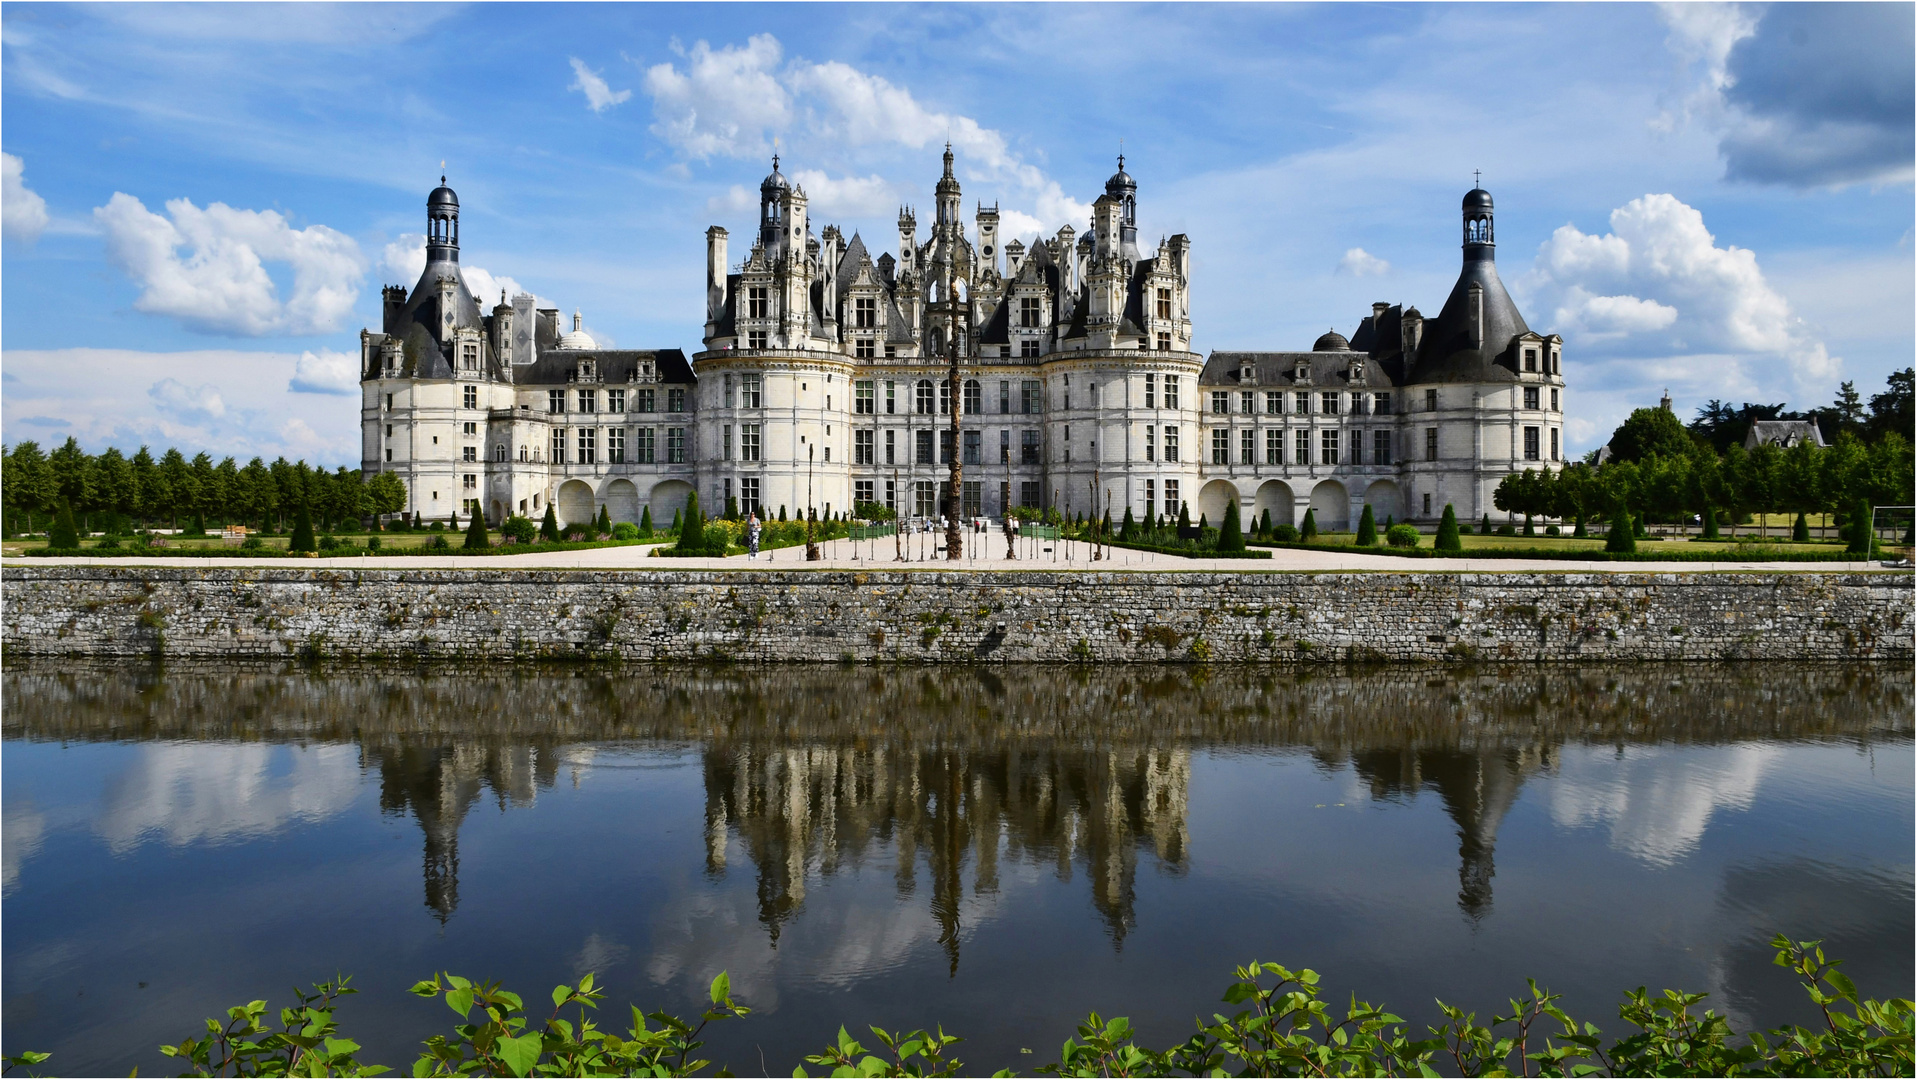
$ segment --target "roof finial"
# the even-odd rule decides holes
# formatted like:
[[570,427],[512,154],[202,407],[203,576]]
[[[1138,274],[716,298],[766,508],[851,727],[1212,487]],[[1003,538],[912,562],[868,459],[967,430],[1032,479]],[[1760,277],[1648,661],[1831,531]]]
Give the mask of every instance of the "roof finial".
[[1124,168],[1124,162],[1125,158],[1123,150],[1123,138],[1119,137],[1119,147],[1118,162],[1119,170],[1122,172]]
[[1474,188],[1481,188],[1481,170],[1474,169]]
[[446,182],[445,168],[447,163],[443,159],[441,163],[442,173],[440,182],[441,186],[445,186]]

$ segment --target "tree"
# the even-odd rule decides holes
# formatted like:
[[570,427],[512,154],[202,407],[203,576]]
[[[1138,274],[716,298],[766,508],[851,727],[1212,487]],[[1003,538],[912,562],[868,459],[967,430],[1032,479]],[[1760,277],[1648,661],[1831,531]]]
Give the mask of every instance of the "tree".
[[1134,540],[1137,529],[1132,509],[1129,505],[1125,509],[1119,533],[1119,539],[1127,541]]
[[1219,552],[1237,552],[1245,550],[1245,543],[1240,527],[1240,517],[1236,497],[1228,501],[1221,523],[1216,548]]
[[1811,539],[1806,514],[1800,511],[1796,516],[1793,526],[1792,540],[1796,542],[1807,542]]
[[1871,397],[1869,403],[1869,415],[1866,427],[1868,436],[1874,440],[1888,434],[1894,434],[1908,440],[1917,421],[1913,412],[1913,383],[1917,373],[1910,366],[1900,371],[1894,372],[1888,377],[1886,391]]
[[218,491],[219,476],[216,467],[209,453],[202,451],[192,458],[189,465],[194,494],[194,499],[191,509],[198,516],[213,516],[219,512],[221,504]]
[[1177,524],[1178,528],[1183,529],[1189,529],[1191,526],[1191,521],[1187,504],[1181,500],[1178,511]]
[[387,472],[382,472],[374,475],[367,485],[367,494],[374,513],[383,515],[399,512],[406,504],[407,496],[404,484],[397,475]]
[[306,504],[302,503],[297,506],[294,527],[288,549],[293,552],[312,552],[317,550],[310,512]]
[[93,503],[89,457],[79,445],[76,438],[69,436],[63,444],[49,455],[48,464],[56,489],[56,497],[71,510],[78,509],[82,512]]
[[1672,412],[1657,407],[1635,409],[1613,434],[1609,443],[1614,461],[1634,462],[1653,454],[1671,457],[1688,455],[1694,444],[1690,435]]
[[57,504],[57,488],[46,458],[36,442],[27,439],[16,445],[7,463],[4,475],[4,500],[8,506],[18,508],[26,513],[28,518],[26,531],[33,531],[32,513],[49,511]]
[[602,504],[597,518],[594,524],[595,533],[604,535],[610,535],[612,527],[607,506]]
[[1268,539],[1273,534],[1273,525],[1270,510],[1268,506],[1262,513],[1260,523],[1260,534]]
[[728,494],[726,498],[725,507],[723,516],[725,520],[736,521],[740,519],[740,514],[737,500],[735,496]]
[[705,547],[704,531],[705,527],[705,520],[699,506],[697,493],[695,489],[688,496],[684,512],[680,535],[676,548],[681,554],[695,554],[703,551]]
[[214,490],[217,494],[217,504],[214,508],[219,518],[223,524],[229,523],[236,514],[236,503],[240,483],[239,470],[233,457],[223,458],[215,470],[216,477]]
[[642,508],[642,516],[639,525],[639,530],[642,537],[650,538],[653,533],[653,524],[651,519],[649,506]]
[[1848,553],[1868,555],[1873,551],[1875,537],[1872,526],[1872,507],[1867,499],[1860,497],[1853,502],[1848,529],[1849,543],[1847,549]]
[[1634,553],[1636,549],[1633,519],[1621,497],[1614,504],[1607,533],[1605,551],[1615,553]]
[[548,501],[538,534],[543,542],[560,542],[560,533],[555,511],[553,505]]
[[74,520],[70,505],[63,502],[48,533],[50,548],[60,550],[77,550],[80,546],[77,526]]
[[194,478],[188,461],[177,448],[169,448],[161,458],[159,469],[167,496],[167,502],[161,510],[173,528],[178,528],[181,517],[192,512],[198,503],[197,483]]
[[1832,429],[1824,434],[1832,438],[1841,431],[1858,432],[1866,419],[1866,413],[1862,399],[1852,381],[1843,381],[1832,405],[1828,410],[1834,422]]
[[1754,404],[1746,401],[1740,408],[1732,408],[1728,402],[1712,399],[1707,405],[1699,409],[1697,416],[1688,426],[1688,430],[1721,454],[1736,446],[1741,447],[1755,421],[1779,419],[1784,414],[1785,404]]
[[463,550],[485,550],[491,547],[488,535],[484,515],[480,513],[473,513],[471,517],[470,524],[464,538]]
[[1378,538],[1375,520],[1371,505],[1367,503],[1363,508],[1355,539],[1356,544],[1360,546],[1372,546],[1376,545]]
[[1300,533],[1301,539],[1308,542],[1318,536],[1318,529],[1315,517],[1315,509],[1308,508],[1302,524]]
[[1463,549],[1457,516],[1452,504],[1447,503],[1444,508],[1439,527],[1434,540],[1434,549],[1438,551],[1461,553]]

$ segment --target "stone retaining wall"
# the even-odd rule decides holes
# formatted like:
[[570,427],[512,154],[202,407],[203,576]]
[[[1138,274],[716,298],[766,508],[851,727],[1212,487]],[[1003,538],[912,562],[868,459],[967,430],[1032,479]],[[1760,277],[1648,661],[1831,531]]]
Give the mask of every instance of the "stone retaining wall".
[[1913,578],[1893,573],[1320,573],[384,570],[50,566],[7,569],[0,583],[0,644],[13,655],[401,658],[955,662],[1643,660],[1913,659]]

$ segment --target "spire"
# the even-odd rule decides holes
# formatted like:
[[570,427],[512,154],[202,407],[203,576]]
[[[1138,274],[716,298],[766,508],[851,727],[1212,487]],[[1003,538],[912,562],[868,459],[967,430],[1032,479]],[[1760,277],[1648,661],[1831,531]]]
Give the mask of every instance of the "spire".
[[953,171],[954,157],[951,144],[948,139],[945,145],[943,157],[943,164],[944,168],[943,175],[943,179],[953,179]]

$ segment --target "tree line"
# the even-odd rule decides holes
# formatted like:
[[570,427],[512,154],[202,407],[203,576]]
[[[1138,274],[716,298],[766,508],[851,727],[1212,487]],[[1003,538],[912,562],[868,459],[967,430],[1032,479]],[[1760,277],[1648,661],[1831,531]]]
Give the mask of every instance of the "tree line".
[[[1581,535],[1585,522],[1626,512],[1641,522],[1681,523],[1697,517],[1706,536],[1715,535],[1720,520],[1734,526],[1764,513],[1851,515],[1857,506],[1911,505],[1917,485],[1912,446],[1912,369],[1891,374],[1886,392],[1872,397],[1867,411],[1848,381],[1832,408],[1791,414],[1780,405],[1744,405],[1740,410],[1712,399],[1687,426],[1664,408],[1638,408],[1614,433],[1602,463],[1595,454],[1560,470],[1528,470],[1506,476],[1494,493],[1494,505],[1509,513],[1572,521]],[[1747,450],[1743,443],[1756,420],[1815,419],[1830,442],[1824,447],[1802,440],[1786,448],[1765,442]]]
[[62,509],[69,509],[82,530],[112,532],[144,527],[242,524],[281,531],[302,507],[326,529],[401,510],[407,494],[399,478],[387,472],[368,477],[342,466],[333,471],[280,457],[269,464],[257,456],[243,466],[230,456],[216,462],[204,451],[190,458],[172,447],[156,458],[146,445],[130,455],[111,447],[94,456],[89,454],[71,437],[49,453],[31,440],[0,448],[0,502],[8,532],[41,529]]

